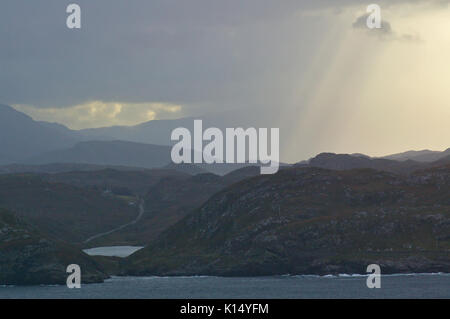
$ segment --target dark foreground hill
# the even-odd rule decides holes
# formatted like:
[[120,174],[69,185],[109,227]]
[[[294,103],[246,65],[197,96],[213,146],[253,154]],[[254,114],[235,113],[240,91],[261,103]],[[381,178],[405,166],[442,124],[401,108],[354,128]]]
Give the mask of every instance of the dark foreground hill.
[[69,245],[49,238],[21,219],[5,210],[0,209],[0,285],[24,285],[47,284],[65,284],[68,274],[66,271],[67,266],[71,264],[78,264],[82,271],[81,275],[82,283],[97,282],[101,282],[107,277],[103,272],[98,264],[80,250]]
[[241,275],[364,273],[368,264],[379,263],[384,273],[411,272],[450,272],[450,166],[446,166],[417,172],[408,176],[366,169],[337,171],[314,168],[299,168],[285,169],[272,176],[257,176],[233,185],[211,197],[204,205],[164,232],[153,243],[128,258],[126,274],[139,275]]

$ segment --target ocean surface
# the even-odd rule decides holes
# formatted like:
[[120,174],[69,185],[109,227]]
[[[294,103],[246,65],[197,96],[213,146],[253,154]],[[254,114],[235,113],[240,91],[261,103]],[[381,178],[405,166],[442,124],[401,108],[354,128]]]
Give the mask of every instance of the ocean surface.
[[381,289],[369,289],[366,285],[367,276],[361,275],[315,276],[285,276],[238,278],[209,277],[114,277],[100,284],[82,284],[81,289],[70,289],[65,286],[36,286],[32,287],[8,286],[0,286],[0,298],[158,298],[162,299],[169,298],[185,299],[198,298],[212,299],[217,298],[231,299],[236,298],[280,298],[284,299],[297,298],[450,298],[450,274],[411,274],[407,275],[381,275]]

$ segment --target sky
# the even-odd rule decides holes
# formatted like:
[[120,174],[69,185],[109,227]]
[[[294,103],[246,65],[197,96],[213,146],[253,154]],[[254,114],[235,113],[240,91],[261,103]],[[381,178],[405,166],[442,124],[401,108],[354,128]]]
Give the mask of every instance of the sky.
[[[450,147],[450,9],[447,1],[373,1],[381,7],[382,29],[368,29],[365,24],[369,2],[358,0],[319,0],[313,1],[291,0],[199,0],[179,1],[169,0],[134,1],[104,0],[44,1],[2,0],[0,13],[0,103],[8,104],[36,119],[61,123],[73,129],[119,125],[132,125],[151,120],[201,116],[227,118],[229,127],[240,126],[280,127],[282,161],[291,162],[301,160],[325,151],[340,153],[362,153],[377,156],[413,149],[429,149],[442,150]],[[81,6],[81,29],[68,29],[66,7],[71,2]]]

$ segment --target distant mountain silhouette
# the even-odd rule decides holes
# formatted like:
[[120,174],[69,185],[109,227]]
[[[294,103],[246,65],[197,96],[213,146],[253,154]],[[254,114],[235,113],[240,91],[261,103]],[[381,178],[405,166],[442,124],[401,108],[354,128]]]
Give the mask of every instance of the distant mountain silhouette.
[[80,141],[75,134],[71,134],[69,129],[65,130],[60,126],[50,125],[35,121],[30,117],[22,113],[15,110],[9,106],[0,104],[0,164],[6,164],[16,162],[35,155],[45,152],[71,146]]
[[78,131],[84,138],[91,140],[123,140],[141,143],[163,145],[171,145],[171,133],[173,129],[180,127],[188,128],[192,133],[194,120],[193,118],[181,118],[183,119],[165,120],[154,120],[131,126],[116,126],[97,128],[85,129]]
[[172,145],[171,136],[171,132],[176,128],[183,127],[193,132],[194,120],[202,119],[203,123],[203,129],[210,127],[215,127],[224,131],[226,127],[268,127],[268,125],[262,125],[262,123],[249,122],[244,120],[244,116],[236,117],[236,113],[228,111],[210,114],[205,114],[193,117],[188,117],[175,119],[159,120],[152,120],[132,126],[117,126],[83,129],[78,131],[85,139],[92,140],[123,140],[141,143],[164,145]]
[[[246,163],[242,164],[185,164],[181,166],[173,164],[170,157],[170,138],[172,130],[178,127],[184,127],[192,131],[195,118],[186,118],[171,120],[153,120],[133,126],[117,126],[79,130],[72,130],[60,124],[40,121],[35,121],[30,117],[6,105],[0,105],[0,165],[11,164],[15,163],[32,165],[53,164],[57,163],[110,166],[126,166],[144,168],[154,168],[168,166],[167,168],[174,169],[193,175],[207,171],[220,175],[224,175],[232,171],[250,165]],[[363,154],[344,154],[322,153],[307,161],[298,162],[296,166],[310,166],[333,169],[372,168],[385,171],[400,173],[408,173],[423,167],[423,163],[433,163],[450,155],[450,148],[443,152],[426,150],[418,151],[411,151],[390,155],[380,158],[372,158]],[[213,126],[223,129],[224,121],[220,121],[216,118],[205,118],[203,124],[204,128]],[[11,169],[16,172],[18,167],[10,167],[5,170]],[[35,172],[41,168],[29,168]]]
[[381,158],[400,161],[413,160],[419,162],[431,162],[436,161],[446,156],[450,155],[450,148],[442,152],[438,151],[423,150],[419,151],[410,151],[389,155]]
[[[232,171],[250,165],[248,164],[196,164],[195,166],[190,164],[176,165],[172,163],[170,155],[172,141],[170,139],[172,130],[178,127],[184,127],[193,131],[193,118],[187,118],[171,120],[153,120],[133,126],[117,126],[79,130],[72,130],[61,124],[35,120],[7,105],[0,105],[0,165],[9,165],[0,168],[1,173],[30,171],[28,172],[53,171],[67,171],[69,164],[78,165],[125,166],[143,168],[153,168],[167,166],[171,169],[187,172],[192,175],[208,172],[224,175]],[[214,124],[205,122],[203,127],[208,127]],[[56,164],[65,164],[65,166],[54,167]],[[91,168],[85,166],[83,170]],[[39,167],[29,165],[41,165]]]

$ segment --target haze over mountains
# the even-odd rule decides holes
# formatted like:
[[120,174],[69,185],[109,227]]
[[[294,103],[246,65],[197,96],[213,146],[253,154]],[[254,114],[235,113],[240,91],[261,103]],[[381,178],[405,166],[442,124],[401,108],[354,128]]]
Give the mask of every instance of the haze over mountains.
[[73,146],[79,140],[76,135],[39,122],[35,121],[30,117],[8,106],[0,105],[0,163],[5,164],[23,161],[32,156],[49,151]]
[[[151,121],[132,126],[118,126],[78,130],[72,130],[60,124],[40,121],[35,121],[30,117],[6,105],[0,105],[0,165],[13,164],[20,164],[37,165],[59,163],[154,168],[172,165],[170,158],[170,135],[172,130],[177,127],[184,127],[193,130],[193,118],[187,118],[172,120],[159,120]],[[309,161],[309,165],[327,168],[342,168],[370,167],[392,171],[409,171],[421,166],[407,161],[427,163],[436,161],[450,155],[450,149],[443,152],[433,151],[411,151],[390,155],[377,159],[360,154],[333,156],[332,160],[333,164],[329,165],[325,163],[330,155],[323,154]],[[246,165],[213,164],[215,165],[202,165],[179,167],[177,168],[199,172],[204,170],[223,175]],[[212,123],[212,119],[206,121],[205,126],[217,125],[219,127],[225,123]],[[407,163],[399,164],[399,160]]]
[[[5,124],[0,127],[0,165],[22,164],[13,168],[16,172],[21,168],[35,171],[40,169],[29,165],[59,164],[61,170],[61,163],[70,164],[81,164],[146,168],[159,168],[173,165],[170,155],[172,142],[170,140],[172,130],[178,127],[184,127],[193,131],[193,119],[187,118],[172,120],[158,120],[146,122],[135,126],[118,126],[79,130],[72,130],[60,124],[33,120],[28,116],[5,105],[0,105],[0,124]],[[225,164],[204,164],[175,166],[177,170],[186,170],[192,172],[208,171],[222,175],[249,164]],[[0,168],[0,172],[8,169]]]

